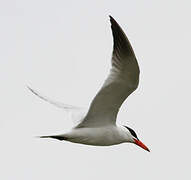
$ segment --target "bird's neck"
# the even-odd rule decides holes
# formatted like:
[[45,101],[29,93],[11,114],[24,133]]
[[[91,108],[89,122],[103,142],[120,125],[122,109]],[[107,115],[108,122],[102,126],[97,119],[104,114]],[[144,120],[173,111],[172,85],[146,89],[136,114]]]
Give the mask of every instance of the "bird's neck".
[[128,130],[122,125],[117,125],[118,132],[120,137],[125,141],[123,142],[132,142],[132,140],[131,135],[130,135]]

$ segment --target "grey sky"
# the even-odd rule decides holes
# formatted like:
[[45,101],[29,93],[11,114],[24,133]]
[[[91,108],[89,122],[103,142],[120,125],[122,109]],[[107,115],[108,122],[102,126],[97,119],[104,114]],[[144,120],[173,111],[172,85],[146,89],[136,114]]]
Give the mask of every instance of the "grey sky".
[[[191,89],[190,80],[191,76],[190,67],[190,42],[191,38],[190,33],[191,29],[190,18],[191,14],[190,1],[163,0],[159,1],[144,0],[94,1],[83,0],[77,1],[55,1],[35,0],[31,1],[17,0],[0,1],[0,50],[0,75],[1,87],[0,104],[1,108],[0,131],[1,152],[0,157],[0,178],[4,180],[65,179],[73,180],[80,179],[88,180],[107,179],[145,179],[149,180],[174,179],[190,179],[190,153],[191,149],[190,142],[190,93]],[[123,105],[118,116],[118,122],[132,127],[137,133],[139,138],[151,149],[151,154],[132,144],[123,144],[110,147],[97,147],[75,144],[53,140],[33,138],[39,135],[55,134],[71,127],[72,123],[66,120],[66,113],[59,109],[39,99],[26,89],[27,84],[46,95],[69,104],[87,106],[102,84],[108,74],[112,49],[112,38],[108,14],[112,15],[125,31],[133,47],[141,69],[141,76],[139,88],[133,93]]]

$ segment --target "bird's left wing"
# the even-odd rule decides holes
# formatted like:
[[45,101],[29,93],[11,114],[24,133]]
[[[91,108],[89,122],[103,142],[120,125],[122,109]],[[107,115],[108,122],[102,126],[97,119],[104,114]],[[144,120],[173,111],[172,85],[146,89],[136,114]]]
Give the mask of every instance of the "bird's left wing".
[[112,63],[112,67],[109,75],[102,87],[93,100],[91,104],[88,112],[86,116],[82,122],[76,128],[85,127],[91,127],[102,126],[110,124],[116,124],[116,117],[120,107],[126,98],[137,88],[139,80],[139,69],[137,61],[132,48],[125,34],[121,28],[115,20],[110,16],[111,27],[114,43],[113,48]]

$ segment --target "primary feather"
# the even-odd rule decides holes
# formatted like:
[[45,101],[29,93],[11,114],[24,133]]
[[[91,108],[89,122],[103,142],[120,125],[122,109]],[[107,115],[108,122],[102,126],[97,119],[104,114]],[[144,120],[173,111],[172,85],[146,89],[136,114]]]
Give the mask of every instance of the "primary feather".
[[115,20],[110,16],[111,27],[114,43],[113,48],[112,61],[112,67],[109,75],[105,81],[102,87],[93,100],[91,104],[88,112],[85,118],[78,126],[79,127],[101,126],[111,124],[116,124],[116,117],[120,107],[127,97],[137,88],[139,81],[139,67],[134,53],[129,41],[121,28]]

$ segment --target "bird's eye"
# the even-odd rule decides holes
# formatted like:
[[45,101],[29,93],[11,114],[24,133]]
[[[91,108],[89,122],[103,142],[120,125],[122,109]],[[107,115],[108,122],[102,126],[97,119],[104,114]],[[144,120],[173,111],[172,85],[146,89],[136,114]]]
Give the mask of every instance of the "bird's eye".
[[137,140],[138,138],[134,130],[126,126],[125,126],[130,132],[132,136],[136,138]]

